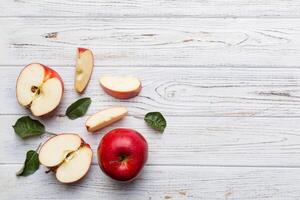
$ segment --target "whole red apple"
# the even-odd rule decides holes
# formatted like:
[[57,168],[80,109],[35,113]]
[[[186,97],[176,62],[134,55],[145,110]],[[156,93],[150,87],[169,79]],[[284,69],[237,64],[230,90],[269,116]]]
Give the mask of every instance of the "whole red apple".
[[118,128],[111,131],[106,134],[102,139],[99,144],[97,152],[99,165],[103,172],[113,179],[121,181],[128,181],[134,179],[140,172],[145,164],[147,160],[148,154],[148,146],[147,142],[143,136],[135,130],[122,128]]

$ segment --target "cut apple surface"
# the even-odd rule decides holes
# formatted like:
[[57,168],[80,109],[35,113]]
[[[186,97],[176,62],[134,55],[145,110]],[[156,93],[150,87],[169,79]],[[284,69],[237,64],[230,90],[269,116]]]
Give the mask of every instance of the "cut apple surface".
[[59,104],[62,98],[63,94],[63,82],[61,78],[58,73],[51,69],[41,64],[34,63],[26,66],[21,72],[17,80],[16,92],[17,100],[21,105],[29,108],[34,116],[41,116],[49,113],[55,109]]
[[88,171],[90,167],[92,159],[92,155],[93,153],[90,147],[89,147],[85,145],[81,147],[76,151],[71,153],[65,160],[58,168],[56,172],[56,177],[60,182],[65,183],[70,183],[75,182],[81,179]]
[[40,163],[48,167],[53,167],[58,165],[63,162],[69,153],[76,151],[80,147],[82,143],[81,139],[78,135],[74,134],[62,134],[51,138],[44,143],[40,150],[39,157]]
[[127,113],[128,112],[126,107],[117,106],[119,107],[114,107],[106,109],[95,114],[89,117],[86,122],[86,127],[89,132],[94,132],[111,124],[123,118]]
[[75,134],[60,134],[49,139],[41,146],[39,154],[39,162],[43,165],[49,168],[56,173],[56,177],[60,182],[65,183],[71,183],[77,181],[83,177],[88,171],[90,167],[92,159],[92,151],[89,145],[85,143],[79,135]]
[[84,91],[88,84],[93,70],[94,62],[93,54],[91,50],[83,48],[78,48],[77,53],[76,69],[75,76],[75,90],[80,93]]
[[121,99],[128,99],[138,95],[142,88],[140,80],[134,77],[126,76],[104,76],[99,79],[99,81],[101,86],[106,93],[116,98]]

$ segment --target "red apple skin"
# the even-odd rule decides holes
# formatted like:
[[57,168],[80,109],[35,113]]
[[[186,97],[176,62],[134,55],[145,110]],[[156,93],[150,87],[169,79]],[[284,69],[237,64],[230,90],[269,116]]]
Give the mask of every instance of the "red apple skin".
[[58,73],[54,70],[42,64],[38,63],[36,63],[44,67],[45,73],[44,82],[49,79],[52,78],[56,78],[60,80],[60,81],[64,92],[64,84],[62,79]]
[[135,90],[126,92],[123,92],[111,90],[108,88],[107,88],[100,83],[101,86],[104,91],[111,96],[116,98],[119,99],[129,99],[134,97],[137,96],[140,92],[142,88],[141,83],[139,87]]
[[140,173],[146,162],[148,157],[148,146],[147,142],[143,136],[135,130],[131,129],[122,128],[118,128],[110,131],[103,137],[99,144],[97,152],[98,156],[98,161],[99,165],[103,172],[113,179],[120,181],[129,181],[134,179]]
[[[45,73],[44,82],[49,79],[51,78],[55,78],[59,79],[62,86],[62,95],[60,99],[60,103],[61,102],[63,97],[64,91],[64,83],[62,78],[61,77],[56,71],[45,65],[40,63],[31,63],[27,65],[21,70],[17,79],[17,83],[18,81],[18,80],[20,76],[20,75],[25,68],[33,64],[37,64],[38,65],[43,66],[43,67],[45,71]],[[43,114],[45,115],[39,116],[42,117],[46,117],[46,118],[50,116],[54,113],[58,106],[56,108],[48,113]],[[22,106],[25,106],[23,105],[19,104]]]
[[85,48],[79,47],[78,49],[78,53],[80,53],[80,54],[88,50],[90,50]]
[[[51,78],[55,78],[59,79],[62,87],[62,94],[60,100],[61,103],[63,97],[64,91],[64,83],[61,77],[56,71],[45,65],[40,63],[36,63],[34,64],[38,64],[44,67],[45,73],[44,82]],[[46,113],[40,117],[42,117],[47,118],[52,116],[55,112],[59,105],[59,103],[56,108],[53,110],[47,113]]]
[[44,82],[49,79],[52,78],[58,78],[60,81],[64,92],[64,84],[62,79],[58,73],[54,70],[50,68],[43,64],[39,63],[31,63],[27,65],[21,70],[17,79],[17,83],[20,76],[21,75],[23,70],[27,68],[28,66],[36,64],[37,65],[39,65],[43,67],[45,71],[45,73]]
[[45,71],[45,75],[44,80],[45,81],[51,78],[57,78],[59,79],[61,83],[63,88],[64,88],[63,80],[62,79],[58,73],[56,71],[45,65],[40,63],[31,63],[27,65],[21,70],[21,73],[20,71],[19,75],[17,79],[17,83],[19,78],[19,77],[23,70],[27,68],[28,66],[36,64],[37,65],[39,65],[43,67]]

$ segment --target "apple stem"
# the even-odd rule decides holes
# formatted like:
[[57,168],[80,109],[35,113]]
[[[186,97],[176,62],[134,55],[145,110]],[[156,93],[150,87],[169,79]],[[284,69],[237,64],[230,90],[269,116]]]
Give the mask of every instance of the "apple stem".
[[123,154],[119,156],[119,160],[113,160],[109,162],[109,164],[123,162],[129,159],[128,158],[125,154]]
[[123,162],[126,158],[127,156],[125,154],[121,154],[119,158],[120,160],[119,161]]

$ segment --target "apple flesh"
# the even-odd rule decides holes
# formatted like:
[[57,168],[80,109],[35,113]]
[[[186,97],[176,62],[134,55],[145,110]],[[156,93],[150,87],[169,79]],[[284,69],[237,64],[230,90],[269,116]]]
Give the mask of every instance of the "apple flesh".
[[40,149],[39,156],[39,162],[43,165],[49,168],[55,172],[57,180],[63,183],[72,183],[77,181],[84,177],[87,173],[90,167],[92,160],[92,151],[89,145],[84,142],[79,135],[75,134],[60,134],[49,139],[44,143]]
[[65,183],[71,183],[75,182],[79,180],[87,174],[91,165],[92,157],[92,151],[90,147],[86,145],[85,145],[81,147],[76,151],[71,153],[59,167],[57,168],[56,173],[56,177],[60,182]]
[[82,93],[84,91],[88,84],[93,70],[94,63],[94,59],[92,51],[88,49],[82,48],[78,48],[77,51],[76,71],[75,72],[75,89],[78,93]]
[[37,63],[33,63],[28,65],[21,71],[17,80],[16,90],[16,94],[18,102],[23,106],[29,108],[34,116],[41,116],[49,113],[57,107],[61,101],[63,94],[63,82],[61,78],[57,72],[41,64]]
[[89,117],[86,122],[86,127],[89,132],[94,132],[103,128],[123,118],[127,113],[128,112],[126,107],[122,107],[120,106],[118,107],[114,107],[106,109],[95,114]]
[[134,179],[141,171],[145,164],[147,160],[148,154],[148,145],[146,140],[141,134],[136,131],[131,129],[119,128],[120,129],[115,129],[107,133],[102,139],[99,144],[97,152],[98,156],[98,162],[100,167],[105,174],[114,179],[120,181],[129,181]]
[[101,86],[106,93],[118,99],[128,99],[137,96],[141,90],[142,86],[140,80],[134,77],[126,76],[104,76],[99,79],[99,81]]

